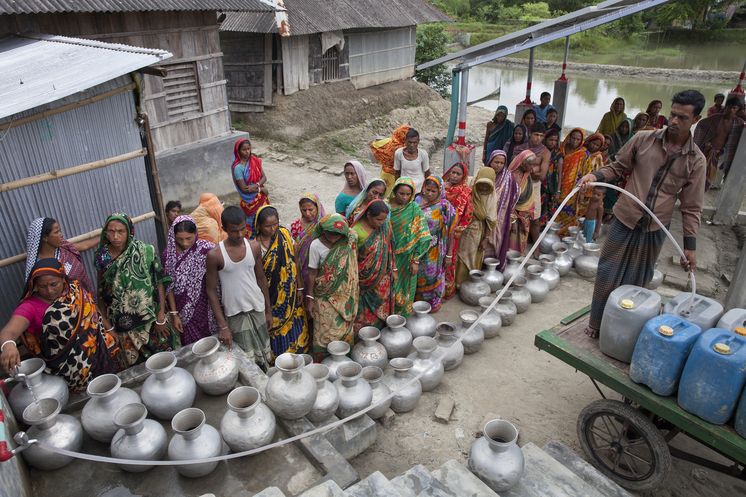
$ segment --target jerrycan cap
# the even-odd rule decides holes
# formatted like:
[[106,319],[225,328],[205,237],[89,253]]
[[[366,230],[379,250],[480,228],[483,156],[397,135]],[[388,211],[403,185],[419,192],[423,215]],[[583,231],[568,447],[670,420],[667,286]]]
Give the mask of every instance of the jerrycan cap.
[[635,305],[633,300],[629,299],[622,299],[620,302],[620,306],[624,309],[633,309]]
[[734,330],[735,333],[741,336],[746,336],[746,327],[736,327]]
[[724,343],[716,343],[713,348],[717,352],[721,354],[730,354],[731,352],[731,347],[728,345]]
[[665,325],[661,325],[658,330],[661,335],[666,336],[668,337],[673,336],[674,332],[673,328],[669,326]]

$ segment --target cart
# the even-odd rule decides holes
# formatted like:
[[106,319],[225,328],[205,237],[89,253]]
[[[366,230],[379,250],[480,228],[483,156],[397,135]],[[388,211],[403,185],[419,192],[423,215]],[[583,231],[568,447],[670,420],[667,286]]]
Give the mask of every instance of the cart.
[[[634,491],[645,491],[654,489],[664,481],[672,466],[673,456],[746,481],[746,440],[738,435],[732,426],[711,424],[678,407],[675,396],[663,397],[653,393],[648,387],[633,382],[629,376],[629,365],[604,355],[598,347],[598,340],[589,339],[584,333],[590,307],[586,307],[565,318],[554,328],[539,332],[535,338],[535,345],[588,376],[602,397],[582,409],[577,421],[578,438],[583,450],[591,462],[603,473],[622,487]],[[670,446],[669,442],[678,435],[685,435],[703,444],[733,462],[729,466]],[[602,384],[623,396],[623,401],[607,399],[597,383]]]

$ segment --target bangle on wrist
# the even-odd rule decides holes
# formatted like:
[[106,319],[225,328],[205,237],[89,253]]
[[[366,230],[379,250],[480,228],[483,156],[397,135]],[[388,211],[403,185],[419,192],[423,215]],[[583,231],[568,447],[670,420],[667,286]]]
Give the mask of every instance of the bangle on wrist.
[[155,324],[158,326],[162,326],[166,324],[166,321],[164,317],[164,321],[161,322],[156,319]]
[[303,291],[304,289],[303,287],[299,287],[298,289],[297,287],[297,291]]
[[4,347],[8,344],[12,343],[17,349],[17,346],[15,340],[5,340],[0,347],[0,354],[3,350],[4,352]]
[[115,329],[114,325],[109,328],[105,328],[104,332],[113,332]]
[[169,311],[169,314],[172,315],[178,315],[178,311]]
[[228,325],[220,327],[220,330],[230,329]]
[[306,298],[313,300],[315,300],[315,298],[311,295],[306,295]]

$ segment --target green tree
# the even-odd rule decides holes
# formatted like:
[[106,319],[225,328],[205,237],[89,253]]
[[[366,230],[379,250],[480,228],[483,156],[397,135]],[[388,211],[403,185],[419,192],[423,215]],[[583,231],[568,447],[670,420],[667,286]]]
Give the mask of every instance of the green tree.
[[[434,60],[447,54],[446,45],[448,42],[448,37],[444,30],[443,26],[439,24],[425,24],[417,27],[415,65]],[[417,80],[426,84],[437,91],[441,96],[446,97],[450,94],[450,75],[447,69],[444,65],[439,65],[420,71],[416,71],[415,76]]]

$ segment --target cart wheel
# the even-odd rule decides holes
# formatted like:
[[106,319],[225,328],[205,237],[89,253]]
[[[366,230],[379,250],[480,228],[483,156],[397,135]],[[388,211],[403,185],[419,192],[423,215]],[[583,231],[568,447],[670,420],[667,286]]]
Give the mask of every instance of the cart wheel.
[[604,399],[595,401],[584,408],[579,415],[577,423],[578,438],[585,454],[599,470],[622,487],[634,491],[652,490],[663,482],[671,469],[672,459],[666,441],[649,419],[630,406],[618,401]]

